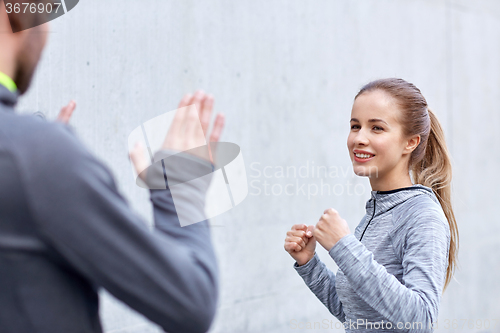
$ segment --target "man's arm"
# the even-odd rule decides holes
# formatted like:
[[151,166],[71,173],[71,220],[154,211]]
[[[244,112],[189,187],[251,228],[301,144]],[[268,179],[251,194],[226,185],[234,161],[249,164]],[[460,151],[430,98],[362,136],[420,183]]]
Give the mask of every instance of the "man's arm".
[[[63,124],[52,124],[40,128],[40,133],[29,133],[34,137],[42,137],[44,140],[34,140],[29,152],[19,159],[24,188],[35,225],[43,239],[54,248],[77,270],[94,283],[105,288],[112,294],[168,331],[197,332],[207,332],[214,317],[218,293],[218,270],[210,239],[208,220],[182,228],[177,219],[169,190],[151,190],[157,232],[150,232],[138,214],[131,210],[123,196],[119,193],[110,170],[90,154],[79,141]],[[205,189],[187,188],[195,195]]]

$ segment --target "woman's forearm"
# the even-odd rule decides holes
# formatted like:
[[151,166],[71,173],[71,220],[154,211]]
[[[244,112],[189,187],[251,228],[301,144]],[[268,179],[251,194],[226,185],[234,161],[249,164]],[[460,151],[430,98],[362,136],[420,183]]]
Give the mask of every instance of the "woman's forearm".
[[345,313],[344,315],[342,304],[339,299],[337,294],[335,285],[336,279],[335,274],[329,269],[326,266],[319,258],[317,254],[315,253],[312,259],[304,265],[300,266],[296,263],[294,263],[294,268],[303,279],[307,286],[338,320],[345,323]]

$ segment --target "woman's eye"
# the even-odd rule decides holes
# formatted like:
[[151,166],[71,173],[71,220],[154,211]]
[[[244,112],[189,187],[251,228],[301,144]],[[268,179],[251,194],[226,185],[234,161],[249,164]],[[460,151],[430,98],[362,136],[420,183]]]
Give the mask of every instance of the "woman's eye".
[[[374,126],[373,129],[378,130],[383,130],[383,128],[376,126]],[[359,125],[353,125],[352,124],[351,129],[355,129],[359,127]]]

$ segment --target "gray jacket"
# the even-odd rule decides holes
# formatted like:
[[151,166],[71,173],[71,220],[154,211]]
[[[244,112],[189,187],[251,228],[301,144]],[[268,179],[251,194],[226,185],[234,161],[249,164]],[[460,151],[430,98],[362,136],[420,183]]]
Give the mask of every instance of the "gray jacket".
[[[20,115],[13,112],[17,97],[0,84],[0,332],[13,333],[102,332],[99,316],[98,288],[103,287],[113,295],[169,332],[206,332],[214,318],[218,293],[218,268],[211,242],[208,220],[181,228],[169,188],[150,191],[155,223],[154,231],[149,230],[142,218],[130,208],[124,197],[119,193],[111,171],[85,148],[68,126],[60,123],[46,122],[31,115]],[[200,188],[188,188],[186,196],[201,204],[209,180]],[[175,204],[189,205],[192,210],[200,209],[199,205],[175,200]],[[182,174],[186,169],[169,170],[168,175]],[[213,167],[210,163],[199,160],[199,168]]]
[[366,214],[356,228],[354,234],[350,234],[340,239],[328,253],[338,266],[336,275],[320,261],[317,252],[308,263],[300,266],[295,262],[294,267],[310,289],[335,317],[340,321],[347,332],[365,330],[379,332],[432,332],[438,317],[438,310],[448,264],[450,237],[449,225],[437,198],[430,188],[419,184],[389,191],[371,191],[371,197],[366,204]]

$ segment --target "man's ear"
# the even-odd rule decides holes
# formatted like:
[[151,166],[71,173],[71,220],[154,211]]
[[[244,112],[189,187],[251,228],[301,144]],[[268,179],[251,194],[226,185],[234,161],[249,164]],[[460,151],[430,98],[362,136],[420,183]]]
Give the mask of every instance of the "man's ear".
[[411,137],[407,142],[407,144],[405,148],[405,153],[410,153],[415,149],[416,149],[419,144],[421,139],[420,135],[418,135]]

